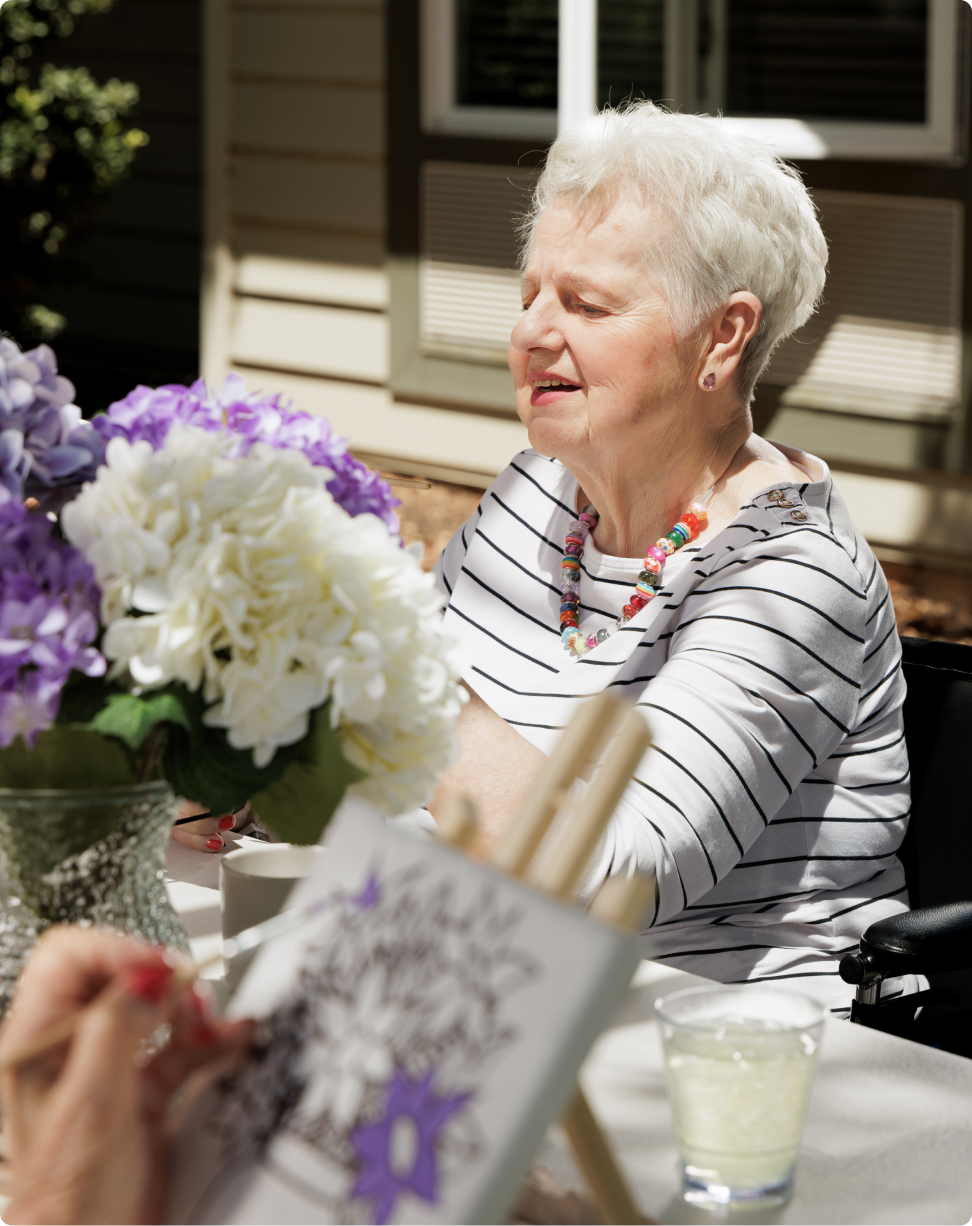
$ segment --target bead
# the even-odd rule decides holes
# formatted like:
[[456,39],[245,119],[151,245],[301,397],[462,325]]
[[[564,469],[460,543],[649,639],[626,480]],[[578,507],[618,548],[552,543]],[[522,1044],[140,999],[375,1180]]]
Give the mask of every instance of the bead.
[[657,572],[653,572],[647,569],[646,569],[639,573],[638,579],[639,583],[654,585],[657,579]]
[[582,553],[582,545],[571,543],[566,545],[565,550],[565,556],[579,557]]
[[680,534],[672,531],[667,534],[665,539],[669,541],[673,548],[673,552],[679,550],[685,542]]
[[584,539],[580,534],[571,533],[566,536],[565,541],[566,544],[572,544],[583,547]]
[[623,611],[625,615],[628,619],[632,618],[635,614],[636,611],[633,605],[629,603],[624,606]]
[[589,531],[594,529],[597,525],[598,521],[596,517],[586,513],[582,513],[579,517],[580,522],[584,524],[588,529]]
[[673,527],[669,535],[674,537],[676,534],[682,537],[683,543],[687,543],[691,538],[692,534],[687,524],[683,522],[677,522]]
[[569,533],[582,533],[586,532],[586,525],[579,520],[577,520],[570,523],[568,530]]
[[570,612],[576,614],[578,607],[577,602],[565,601],[560,606],[560,613]]
[[647,602],[641,594],[636,591],[631,597],[629,603],[635,610],[639,610],[647,604]]
[[566,570],[569,569],[579,571],[579,561],[574,557],[569,557],[565,556],[562,561],[562,569]]
[[653,599],[656,594],[655,589],[649,585],[639,582],[636,586],[636,590],[644,599],[646,603],[652,599]]
[[659,549],[666,557],[671,556],[675,551],[675,547],[671,540],[667,536],[657,540],[655,548]]
[[597,646],[597,638],[593,635],[589,635],[585,640],[587,649],[591,650]]
[[682,518],[682,522],[689,528],[690,534],[690,539],[694,540],[699,533],[700,529],[699,519],[690,511],[687,511]]
[[562,628],[561,632],[563,644],[565,648],[569,647],[569,638],[575,631],[573,627],[566,626]]
[[597,633],[595,637],[598,644],[605,642],[610,636],[610,630],[602,628]]
[[596,522],[599,518],[599,514],[594,506],[590,504],[583,506],[582,515],[586,515],[592,517]]
[[649,560],[654,559],[659,565],[663,565],[667,555],[665,550],[656,544],[650,547],[647,551],[647,556],[645,560],[646,569],[650,569]]
[[706,508],[702,503],[696,502],[692,502],[688,508],[691,513],[695,515],[699,522],[700,528],[704,530],[707,525],[708,520]]

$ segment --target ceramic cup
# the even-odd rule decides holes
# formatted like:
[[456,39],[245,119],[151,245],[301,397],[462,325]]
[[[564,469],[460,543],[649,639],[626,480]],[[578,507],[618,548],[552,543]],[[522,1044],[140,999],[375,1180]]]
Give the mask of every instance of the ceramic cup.
[[[312,872],[324,852],[323,847],[278,844],[241,848],[225,854],[220,863],[220,886],[222,913],[222,934],[225,939],[274,916],[282,910],[293,887]],[[234,958],[227,967],[226,981],[231,990],[236,988],[256,951]]]

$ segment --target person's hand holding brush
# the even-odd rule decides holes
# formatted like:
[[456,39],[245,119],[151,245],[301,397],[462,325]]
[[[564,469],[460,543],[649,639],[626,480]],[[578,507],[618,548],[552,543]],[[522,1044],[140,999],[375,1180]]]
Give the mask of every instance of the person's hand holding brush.
[[[44,934],[34,952],[0,1034],[0,1108],[12,1168],[13,1196],[3,1215],[5,1223],[142,1223],[163,1221],[166,1200],[167,1108],[174,1093],[195,1069],[240,1053],[251,1039],[252,1022],[220,1022],[209,1015],[203,986],[190,982],[158,948],[106,931],[59,927]],[[57,1045],[32,1055],[58,1027],[72,1034]],[[172,1034],[154,1055],[147,1041],[166,1025]]]

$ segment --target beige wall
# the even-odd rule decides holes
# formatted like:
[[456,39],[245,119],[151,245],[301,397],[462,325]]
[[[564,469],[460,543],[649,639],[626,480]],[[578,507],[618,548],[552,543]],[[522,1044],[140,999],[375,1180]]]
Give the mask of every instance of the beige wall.
[[[287,393],[301,408],[327,416],[358,454],[391,468],[482,486],[527,442],[523,427],[508,418],[428,405],[396,402],[388,390],[388,285],[384,241],[384,5],[374,0],[209,0],[211,37],[207,54],[208,240],[211,255],[226,241],[226,267],[211,269],[204,296],[203,367],[209,378],[234,367],[256,388]],[[856,521],[887,556],[905,559],[933,552],[935,562],[972,565],[972,480],[959,476],[911,474],[852,464],[834,474]]]
[[225,237],[230,255],[225,277],[210,284],[211,301],[203,338],[205,371],[237,369],[252,387],[285,392],[303,409],[326,415],[357,453],[392,468],[483,485],[526,443],[524,429],[514,421],[431,406],[395,403],[388,389],[388,293],[384,239],[384,5],[373,0],[209,0],[224,5],[222,31],[228,47],[210,46],[209,72],[227,76],[225,91],[213,87],[209,95],[226,114],[209,116],[212,137],[227,150],[229,174],[218,215],[210,221],[210,243]]

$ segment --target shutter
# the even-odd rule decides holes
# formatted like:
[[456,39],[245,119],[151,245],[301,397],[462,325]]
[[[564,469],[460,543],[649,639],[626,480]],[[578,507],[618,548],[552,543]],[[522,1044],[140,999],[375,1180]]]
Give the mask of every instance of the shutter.
[[510,334],[522,311],[517,263],[516,219],[526,211],[535,177],[533,172],[508,167],[429,162],[423,165],[423,238],[420,265],[420,343],[423,354],[505,366]]
[[912,421],[947,422],[959,400],[961,360],[962,206],[958,201],[821,190],[814,194],[830,249],[828,280],[821,309],[800,331],[781,345],[762,381],[787,387],[780,402],[788,406]]

